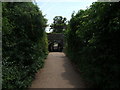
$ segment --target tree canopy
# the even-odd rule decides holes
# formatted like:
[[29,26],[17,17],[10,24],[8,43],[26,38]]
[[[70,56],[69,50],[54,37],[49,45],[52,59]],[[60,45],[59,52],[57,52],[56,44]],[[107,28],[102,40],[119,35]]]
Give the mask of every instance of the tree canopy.
[[67,24],[67,19],[64,17],[60,16],[56,16],[53,18],[53,22],[50,26],[50,29],[54,30],[53,31],[53,32],[58,33],[63,33],[65,31]]

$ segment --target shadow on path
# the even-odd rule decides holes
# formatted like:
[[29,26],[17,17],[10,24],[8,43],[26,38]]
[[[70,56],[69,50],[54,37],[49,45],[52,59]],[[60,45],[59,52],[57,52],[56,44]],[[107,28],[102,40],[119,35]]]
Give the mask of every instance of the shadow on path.
[[52,52],[50,53],[49,54],[47,59],[46,59],[44,68],[39,71],[36,75],[35,79],[32,84],[31,87],[32,88],[85,88],[84,84],[81,78],[79,73],[74,70],[72,65],[68,59],[65,55],[64,53],[60,52]]

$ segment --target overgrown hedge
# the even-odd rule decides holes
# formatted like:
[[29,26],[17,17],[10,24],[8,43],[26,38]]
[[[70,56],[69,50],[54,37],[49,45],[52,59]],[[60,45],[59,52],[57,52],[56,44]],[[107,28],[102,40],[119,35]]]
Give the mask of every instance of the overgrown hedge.
[[72,17],[69,23],[69,28],[66,33],[67,44],[66,45],[66,52],[70,59],[77,65],[81,72],[82,77],[88,82],[89,82],[90,86],[88,87],[105,88],[120,88],[120,82],[119,78],[120,74],[120,56],[119,58],[120,52],[120,7],[119,3],[98,2],[94,3],[88,9],[84,10],[79,10],[75,15],[73,12]]
[[3,79],[2,84],[3,88],[9,89],[16,88],[16,89],[23,88],[27,88],[31,83],[34,78],[35,74],[39,68],[42,68],[44,64],[44,60],[47,55],[48,51],[47,50],[47,39],[45,31],[46,23],[47,21],[42,14],[42,13],[37,6],[31,2],[8,3],[6,2],[4,3],[2,3],[3,10],[2,15],[3,13],[3,17],[2,21],[3,21],[2,29],[3,34],[2,35],[2,55],[3,53],[2,60]]

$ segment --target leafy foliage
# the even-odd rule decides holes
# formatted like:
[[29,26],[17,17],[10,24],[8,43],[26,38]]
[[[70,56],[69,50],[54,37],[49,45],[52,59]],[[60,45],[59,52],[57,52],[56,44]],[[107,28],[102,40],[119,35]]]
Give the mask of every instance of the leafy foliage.
[[88,9],[84,10],[80,10],[76,15],[72,13],[72,17],[69,23],[69,28],[67,32],[66,33],[66,38],[67,42],[66,47],[66,52],[69,57],[79,68],[81,72],[83,77],[90,83],[90,87],[111,88],[119,88],[120,86],[119,76],[120,70],[119,62],[120,58],[119,59],[120,49],[120,40],[119,42],[120,34],[120,9],[119,3],[111,3],[95,2],[97,3],[93,3]]
[[47,55],[47,39],[45,31],[45,29],[47,21],[42,14],[38,7],[31,2],[11,3],[4,2],[3,5],[3,24],[2,29],[3,27],[3,33],[2,37],[3,39],[2,43],[3,46],[2,50],[3,54],[2,66],[3,64],[2,70],[3,68],[3,78],[2,85],[3,83],[3,88],[9,89],[16,88],[27,88],[31,83],[34,77],[34,76],[38,69],[43,67],[44,63],[44,59]]
[[50,26],[51,28],[49,29],[53,29],[53,32],[56,33],[63,33],[67,27],[67,23],[66,25],[67,21],[65,20],[67,20],[64,16],[64,18],[61,16],[56,16],[53,18],[53,22]]

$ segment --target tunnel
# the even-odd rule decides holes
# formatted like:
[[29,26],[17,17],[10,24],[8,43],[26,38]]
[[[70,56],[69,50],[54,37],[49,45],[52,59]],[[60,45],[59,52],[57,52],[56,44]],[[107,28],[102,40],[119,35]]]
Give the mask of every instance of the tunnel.
[[51,52],[62,52],[63,51],[64,43],[64,34],[60,33],[49,33],[47,34],[48,38],[48,51]]
[[62,52],[63,50],[63,45],[61,43],[54,41],[56,42],[53,42],[49,43],[48,48],[49,52]]

